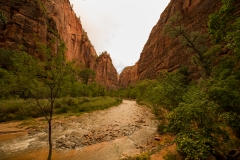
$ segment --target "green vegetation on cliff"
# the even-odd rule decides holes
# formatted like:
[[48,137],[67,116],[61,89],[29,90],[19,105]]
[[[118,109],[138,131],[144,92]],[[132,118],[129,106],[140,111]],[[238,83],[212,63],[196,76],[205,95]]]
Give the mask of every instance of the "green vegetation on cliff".
[[126,89],[122,89],[115,93],[118,96],[126,98],[134,98],[140,103],[149,104],[153,109],[155,113],[158,117],[161,123],[158,128],[161,133],[170,133],[174,135],[178,153],[187,159],[206,159],[211,155],[220,160],[226,160],[231,159],[236,160],[240,155],[240,64],[240,24],[240,16],[235,14],[232,0],[222,0],[223,4],[220,10],[209,16],[208,26],[209,28],[209,33],[204,35],[198,32],[188,32],[181,23],[181,16],[177,14],[171,18],[165,27],[166,35],[173,38],[177,38],[182,45],[186,47],[186,51],[192,54],[193,61],[199,72],[200,78],[196,80],[189,75],[187,67],[181,67],[176,73],[163,73],[155,80],[144,80],[139,82],[135,85],[131,86]]

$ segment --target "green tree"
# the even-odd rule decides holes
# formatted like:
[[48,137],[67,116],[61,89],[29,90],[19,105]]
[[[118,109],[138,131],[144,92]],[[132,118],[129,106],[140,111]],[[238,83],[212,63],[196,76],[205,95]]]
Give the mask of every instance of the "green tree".
[[195,64],[203,69],[202,77],[206,77],[210,76],[212,63],[211,64],[212,54],[216,52],[207,52],[209,48],[209,38],[208,34],[203,34],[196,31],[190,32],[188,32],[184,26],[182,24],[182,17],[179,12],[178,12],[168,20],[163,29],[164,33],[171,38],[177,38],[180,43],[184,46],[188,48],[189,50],[188,52],[193,55],[192,57],[193,61]]
[[84,69],[79,72],[79,76],[83,82],[84,83],[87,85],[89,81],[90,80],[94,81],[94,80],[96,76],[96,75],[95,71],[89,68],[85,68],[87,69]]
[[8,70],[9,70],[13,67],[13,63],[12,58],[15,53],[16,55],[16,51],[8,49],[0,48],[0,97],[3,98],[7,98],[11,96],[15,91],[14,92],[14,88],[11,84],[10,86],[11,83],[12,85],[15,80],[13,75],[11,73],[10,75]]
[[221,121],[219,121],[219,114],[220,114],[219,110],[221,110],[220,106],[211,101],[208,94],[200,87],[193,85],[189,89],[183,97],[183,102],[179,104],[179,106],[171,112],[168,116],[168,120],[169,122],[167,127],[167,131],[177,134],[177,136],[175,140],[177,145],[177,150],[188,158],[199,159],[206,159],[210,153],[214,150],[217,152],[219,152],[217,156],[221,156],[225,153],[220,154],[218,147],[220,144],[219,139],[229,140],[226,132],[222,126],[223,125]]
[[[66,62],[64,53],[66,48],[64,43],[61,42],[55,51],[53,45],[49,46],[39,44],[38,53],[42,55],[43,59],[39,59],[31,56],[24,52],[18,53],[14,55],[12,59],[13,63],[12,69],[9,71],[13,74],[16,81],[15,86],[17,90],[24,91],[29,91],[30,96],[34,98],[38,106],[41,110],[44,116],[48,123],[48,131],[49,129],[48,135],[49,149],[48,160],[50,160],[52,155],[52,139],[51,135],[52,131],[52,119],[54,106],[56,98],[59,96],[60,91],[63,84],[68,83],[69,79],[74,75],[73,63],[69,62]],[[39,99],[48,99],[48,104],[41,104]]]
[[218,63],[214,69],[214,78],[210,80],[210,83],[208,87],[208,92],[211,98],[215,100],[217,104],[221,105],[222,109],[224,110],[223,117],[227,125],[231,127],[238,138],[240,138],[240,123],[239,125],[240,117],[240,103],[239,99],[240,93],[239,87],[240,81],[240,69],[239,65],[240,55],[240,18],[239,14],[235,14],[236,12],[233,4],[234,0],[222,0],[223,5],[220,10],[209,16],[208,26],[210,34],[214,43],[219,44],[225,48],[225,54],[218,59]]
[[210,15],[209,18],[208,24],[209,32],[214,43],[219,43],[225,40],[226,35],[227,37],[228,32],[231,32],[232,26],[233,25],[229,25],[229,21],[230,23],[234,18],[233,16],[234,8],[232,4],[232,2],[235,0],[222,0],[223,5],[222,6],[219,11],[215,12],[215,13]]
[[[180,18],[176,18],[167,25],[165,32],[169,35],[175,37],[177,36],[180,41],[187,46],[195,53],[195,64],[204,68],[206,73],[203,80],[199,80],[197,84],[189,86],[182,97],[182,101],[176,108],[172,110],[168,116],[168,123],[166,131],[176,134],[175,143],[176,141],[178,151],[189,159],[207,159],[208,155],[211,154],[218,160],[226,160],[231,159],[235,160],[240,154],[239,146],[240,130],[240,103],[239,99],[240,93],[240,70],[239,66],[240,48],[239,44],[240,40],[239,32],[240,34],[240,18],[235,14],[233,5],[232,4],[233,0],[222,0],[223,4],[220,10],[211,15],[208,23],[210,36],[212,39],[213,44],[207,44],[207,48],[202,47],[198,42],[200,42],[198,38],[202,39],[196,32],[187,33],[183,26],[179,23],[177,23]],[[205,42],[209,36],[206,36],[203,40],[203,44],[206,44]],[[169,24],[173,25],[172,29]]]
[[5,25],[7,21],[7,19],[3,13],[1,11],[0,13],[0,23],[1,25]]

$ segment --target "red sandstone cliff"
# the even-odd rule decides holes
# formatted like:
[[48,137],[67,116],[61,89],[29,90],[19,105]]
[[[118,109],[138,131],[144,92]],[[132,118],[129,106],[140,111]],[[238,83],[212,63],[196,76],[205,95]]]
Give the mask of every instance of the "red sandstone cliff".
[[[96,61],[98,56],[88,37],[86,32],[83,30],[81,22],[72,9],[69,0],[4,0],[0,0],[0,10],[7,17],[7,21],[6,25],[0,25],[0,47],[15,49],[20,45],[24,46],[26,52],[32,55],[36,55],[36,40],[47,44],[53,36],[54,38],[63,40],[66,44],[67,50],[66,54],[67,60],[75,60],[79,66],[83,68],[87,68],[96,69],[97,75],[96,79],[102,84],[109,87],[114,85],[118,83],[114,77],[118,76],[117,72],[114,72],[115,69],[112,63],[102,63],[100,66]],[[101,67],[106,69],[101,70],[97,67]],[[108,57],[108,61],[112,61],[110,57]]]
[[152,30],[148,40],[144,47],[140,57],[138,71],[139,77],[140,79],[149,78],[154,78],[160,72],[165,71],[169,72],[175,70],[181,66],[186,65],[191,65],[191,58],[185,48],[179,43],[177,39],[170,39],[163,34],[163,29],[169,18],[178,12],[182,15],[182,23],[188,32],[194,31],[207,32],[207,26],[208,16],[216,10],[220,5],[220,0],[210,1],[212,0],[171,0],[169,4],[162,14],[161,13],[160,19],[157,23]]
[[138,66],[138,62],[133,66],[125,67],[121,73],[119,77],[119,86],[124,87],[126,87],[133,83],[137,82],[138,78],[138,72],[137,74]]
[[110,55],[106,52],[104,52],[97,58],[96,63],[94,70],[96,71],[96,81],[103,85],[107,86],[109,88],[113,89],[117,89],[118,87],[118,74],[116,70],[113,66],[112,61]]
[[[138,77],[138,79],[151,78],[155,78],[158,73],[165,71],[170,72],[175,70],[181,66],[186,65],[191,66],[191,56],[186,52],[186,48],[179,43],[177,39],[170,39],[163,34],[163,29],[164,25],[168,22],[169,18],[178,12],[180,12],[183,18],[182,23],[186,28],[186,30],[190,32],[193,31],[207,32],[207,23],[209,15],[221,7],[221,0],[171,0],[169,4],[161,15],[159,20],[152,30],[150,34],[149,38],[144,47],[137,65],[133,68],[138,68],[136,72],[132,73],[132,76],[122,76],[128,74],[125,70],[121,73],[120,78],[120,85],[124,86],[126,84],[131,83],[136,81],[136,74]],[[240,1],[235,1],[235,6],[240,12]],[[193,72],[195,68],[191,67]]]

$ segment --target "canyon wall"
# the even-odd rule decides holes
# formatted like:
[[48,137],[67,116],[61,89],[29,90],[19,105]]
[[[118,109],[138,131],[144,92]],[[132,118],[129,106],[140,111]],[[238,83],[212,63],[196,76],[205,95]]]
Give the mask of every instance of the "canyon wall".
[[106,86],[110,89],[117,89],[118,87],[118,79],[119,79],[117,71],[113,66],[112,61],[110,55],[106,52],[104,52],[97,58],[96,63],[94,70],[96,71],[96,81]]
[[[23,46],[23,49],[27,52],[32,55],[38,56],[36,52],[37,45],[36,42],[40,42],[46,44],[48,44],[51,40],[53,38],[64,41],[67,47],[66,56],[67,60],[75,60],[77,65],[82,68],[91,68],[97,72],[96,79],[102,84],[108,87],[115,86],[118,81],[111,76],[117,77],[118,75],[112,63],[103,63],[100,65],[97,62],[98,56],[86,33],[82,27],[81,20],[77,17],[70,4],[69,0],[0,0],[0,11],[5,15],[7,19],[7,23],[4,25],[0,25],[0,47],[15,49],[18,49],[19,45]],[[98,69],[100,66],[106,69],[102,70]],[[110,56],[107,60],[111,61]],[[105,72],[110,74],[104,74]],[[102,66],[107,65],[109,66]]]
[[[153,28],[145,45],[141,53],[141,55],[137,65],[133,67],[135,71],[131,76],[122,76],[127,74],[128,70],[123,70],[120,76],[120,85],[124,86],[125,84],[135,82],[137,76],[139,80],[147,78],[155,78],[158,73],[163,72],[170,72],[175,70],[181,66],[187,65],[190,66],[190,72],[197,74],[196,73],[196,68],[192,65],[191,61],[191,57],[188,53],[186,47],[183,47],[176,38],[172,39],[168,38],[163,32],[164,25],[168,22],[169,18],[178,12],[182,15],[182,20],[181,22],[185,27],[188,32],[194,31],[198,31],[202,33],[207,33],[207,23],[209,15],[220,8],[222,4],[220,0],[171,0],[166,8],[161,15],[159,20]],[[237,7],[237,11],[240,11],[240,2],[236,0],[234,6]]]
[[131,84],[132,84],[138,81],[138,76],[137,72],[138,68],[138,62],[133,66],[125,67],[121,73],[119,77],[119,86],[123,87],[125,88]]

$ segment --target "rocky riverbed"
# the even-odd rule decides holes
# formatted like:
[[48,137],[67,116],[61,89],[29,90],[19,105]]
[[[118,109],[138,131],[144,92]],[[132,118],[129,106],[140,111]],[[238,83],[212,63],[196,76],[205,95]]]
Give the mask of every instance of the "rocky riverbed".
[[[54,148],[53,159],[94,160],[113,160],[136,155],[155,147],[153,140],[155,138],[157,122],[154,115],[146,107],[137,105],[135,101],[124,100],[121,105],[106,110],[89,113],[86,113],[78,117],[61,118],[54,119],[53,124],[53,144]],[[5,131],[0,132],[0,160],[7,159],[11,160],[28,159],[45,159],[47,155],[48,144],[47,143],[47,126],[36,123],[35,127],[27,127],[19,129],[18,124],[15,127],[15,132],[7,132],[8,128],[8,123],[0,125],[5,125]],[[9,126],[13,127],[9,122]]]

